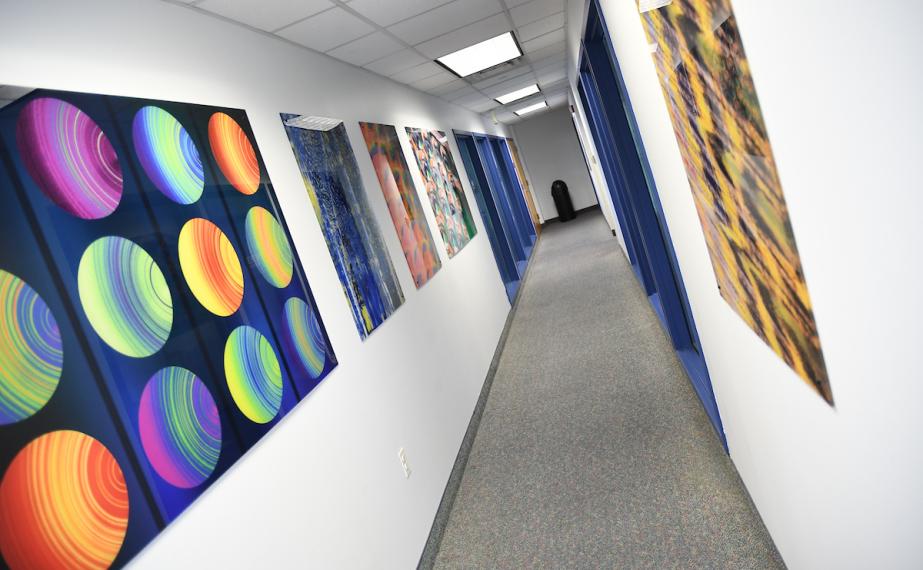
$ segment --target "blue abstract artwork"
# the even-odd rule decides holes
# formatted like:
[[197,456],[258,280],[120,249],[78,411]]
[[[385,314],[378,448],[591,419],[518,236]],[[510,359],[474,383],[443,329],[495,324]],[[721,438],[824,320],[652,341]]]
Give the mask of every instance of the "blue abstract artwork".
[[21,87],[21,97],[0,108],[0,302],[0,568],[121,568],[182,513],[337,367],[338,362],[302,264],[245,111],[187,103]]
[[305,184],[353,315],[360,337],[364,339],[390,316],[405,300],[378,226],[370,209],[352,148],[349,142],[345,127],[342,123],[329,130],[317,130],[303,127],[300,115],[280,114]]

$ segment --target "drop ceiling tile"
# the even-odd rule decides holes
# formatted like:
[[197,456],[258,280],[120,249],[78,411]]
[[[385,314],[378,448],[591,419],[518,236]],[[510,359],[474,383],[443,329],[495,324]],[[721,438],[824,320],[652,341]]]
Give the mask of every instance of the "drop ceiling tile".
[[500,13],[422,43],[414,46],[423,54],[434,59],[499,35],[510,30],[509,24],[505,14]]
[[443,70],[436,74],[414,82],[411,82],[410,85],[415,88],[421,90],[431,92],[432,89],[448,85],[457,80],[456,76]]
[[547,99],[548,106],[555,106],[564,104],[568,102],[567,93],[562,93],[557,95],[552,96]]
[[409,49],[405,49],[384,57],[364,65],[365,68],[385,76],[389,76],[393,74],[426,62],[429,60],[414,51]]
[[329,0],[264,0],[256,3],[251,0],[205,0],[195,5],[199,8],[266,31],[273,31],[333,7],[333,3]]
[[364,65],[388,55],[395,53],[403,49],[403,45],[383,32],[376,32],[326,52],[331,56],[355,65]]
[[323,12],[277,32],[277,35],[318,51],[327,51],[335,47],[342,45],[367,34],[375,30],[372,26],[340,8],[339,7]]
[[562,52],[540,59],[536,59],[530,55],[530,59],[532,60],[531,67],[537,72],[549,68],[561,67],[566,68],[566,54]]
[[518,118],[513,112],[503,109],[495,111],[494,115],[497,120],[504,123],[518,120]]
[[407,84],[427,78],[445,71],[442,67],[432,62],[425,62],[425,63],[415,66],[397,73],[391,74],[390,78],[396,81]]
[[565,33],[563,29],[559,29],[522,43],[522,48],[524,52],[529,53],[535,52],[535,51],[563,41],[565,40]]
[[474,83],[475,87],[482,90],[487,88],[507,81],[511,79],[531,76],[532,71],[529,65],[521,63],[515,67],[503,73],[483,80],[478,82]]
[[566,59],[566,45],[563,41],[540,48],[526,54],[526,59],[532,62],[536,62],[550,58],[553,56],[559,56],[562,60]]
[[451,92],[446,93],[444,96],[447,100],[454,101],[458,99],[478,93],[477,90],[466,84],[465,86],[461,88]]
[[454,0],[454,1],[391,26],[387,29],[404,41],[412,45],[420,43],[503,11],[499,0]]
[[463,80],[457,78],[453,75],[453,80],[443,85],[423,90],[425,90],[434,95],[441,97],[454,92],[464,87],[468,84]]
[[555,30],[563,27],[564,23],[564,13],[560,12],[520,27],[519,26],[517,34],[520,41],[527,41]]
[[438,7],[453,0],[351,0],[348,6],[377,24],[385,27]]
[[492,101],[490,98],[485,96],[477,92],[475,92],[452,100],[455,103],[463,106],[467,106],[477,104],[483,104]]
[[529,86],[537,83],[536,78],[531,74],[519,77],[485,89],[483,90],[488,96],[496,98],[509,93]]
[[475,112],[479,113],[483,113],[492,109],[499,107],[499,104],[491,99],[485,99],[483,101],[471,104],[463,105],[467,108]]
[[513,21],[516,26],[523,26],[564,10],[565,9],[564,0],[532,0],[532,1],[510,8],[510,14]]
[[543,87],[556,83],[567,78],[566,68],[562,67],[558,69],[550,69],[538,75],[539,84]]

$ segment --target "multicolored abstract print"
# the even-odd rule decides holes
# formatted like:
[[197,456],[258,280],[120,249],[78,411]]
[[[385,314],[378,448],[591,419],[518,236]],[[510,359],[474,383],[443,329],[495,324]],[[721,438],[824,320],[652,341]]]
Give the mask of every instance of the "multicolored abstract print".
[[181,103],[36,89],[0,108],[0,229],[0,467],[0,569],[122,567],[195,500],[339,364],[243,110]]
[[190,371],[181,367],[172,366],[160,370],[151,377],[142,393],[138,412],[141,440],[145,453],[158,475],[174,486],[181,488],[193,488],[204,482],[212,473],[218,461],[221,448],[221,427],[218,409],[214,400],[206,385]]
[[69,430],[60,430],[45,434],[32,441],[17,454],[4,473],[0,489],[0,542],[4,561],[13,569],[46,568],[108,568],[121,548],[128,527],[130,506],[128,490],[122,469],[109,450],[97,440],[83,433]]
[[441,234],[450,258],[459,252],[477,233],[474,222],[445,133],[441,131],[429,131],[407,127],[406,131],[410,139],[418,166],[425,182],[427,193]]
[[722,297],[779,356],[829,403],[834,403],[805,279],[767,132],[730,0],[675,0],[668,6],[641,14],[649,41],[657,46],[653,56],[684,162]]
[[395,127],[388,125],[370,123],[359,123],[366,142],[370,156],[409,267],[417,289],[425,284],[441,267],[441,262],[423,212],[421,203],[399,141]]
[[0,425],[13,423],[32,416],[48,402],[57,387],[63,366],[63,345],[59,328],[54,316],[45,302],[28,284],[10,273],[0,270],[0,355]]
[[364,339],[390,316],[404,302],[404,296],[377,224],[369,206],[354,154],[349,142],[345,127],[342,123],[327,131],[315,130],[298,126],[301,115],[283,114],[281,116],[306,187],[350,307],[360,337]]
[[17,123],[16,137],[20,153],[26,158],[25,166],[43,193],[53,202],[69,213],[81,219],[98,219],[109,215],[118,206],[122,193],[122,172],[114,148],[97,123],[75,106],[57,98],[38,98],[31,101],[23,110]]

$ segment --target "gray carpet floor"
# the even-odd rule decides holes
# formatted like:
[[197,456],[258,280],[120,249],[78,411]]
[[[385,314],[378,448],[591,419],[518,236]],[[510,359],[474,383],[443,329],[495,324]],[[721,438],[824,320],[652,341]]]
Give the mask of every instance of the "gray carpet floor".
[[722,447],[641,288],[599,211],[590,211],[571,222],[547,226],[534,256],[436,558],[435,568],[781,568],[782,563],[733,466]]

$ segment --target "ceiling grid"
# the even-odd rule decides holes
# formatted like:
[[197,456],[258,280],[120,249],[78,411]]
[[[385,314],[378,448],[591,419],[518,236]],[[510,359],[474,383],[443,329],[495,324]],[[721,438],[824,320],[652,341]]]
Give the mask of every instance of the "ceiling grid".
[[[184,0],[163,0],[267,34],[359,67],[505,123],[519,120],[513,111],[542,99],[552,108],[567,103],[565,34],[566,24],[565,0]],[[514,64],[503,64],[495,70],[460,78],[435,63],[437,58],[508,31],[514,33],[524,53]],[[501,106],[495,98],[534,83],[539,84],[541,93]]]

